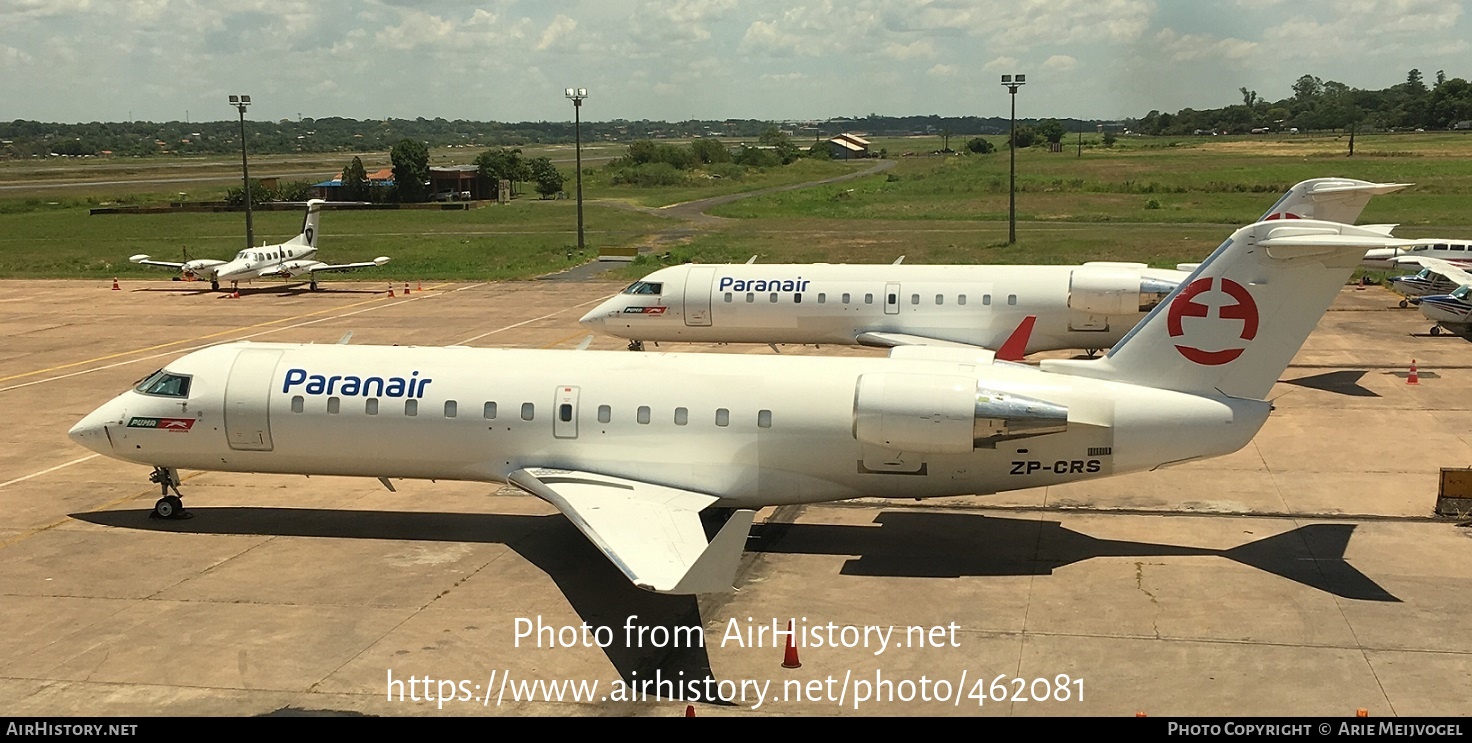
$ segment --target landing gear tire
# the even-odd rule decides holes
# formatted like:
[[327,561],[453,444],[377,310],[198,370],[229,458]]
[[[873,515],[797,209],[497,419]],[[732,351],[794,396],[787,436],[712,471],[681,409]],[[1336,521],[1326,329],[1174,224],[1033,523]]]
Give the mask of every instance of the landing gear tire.
[[643,341],[638,340],[634,340],[629,342],[627,347],[629,351],[636,351],[641,352],[645,350]]
[[1091,359],[1096,358],[1099,353],[1100,349],[1096,348],[1085,349],[1086,356]]
[[177,519],[184,518],[184,511],[181,499],[176,496],[170,495],[160,499],[155,503],[152,514],[154,517],[164,519]]
[[1433,326],[1428,331],[1430,335],[1437,336],[1441,335],[1441,330],[1440,326]]
[[210,283],[212,291],[218,291],[220,287],[219,281],[212,279]]
[[309,291],[318,291],[319,288],[316,280],[311,280],[309,284]]
[[1405,299],[1399,300],[1399,307],[1404,309],[1409,307],[1409,301]]

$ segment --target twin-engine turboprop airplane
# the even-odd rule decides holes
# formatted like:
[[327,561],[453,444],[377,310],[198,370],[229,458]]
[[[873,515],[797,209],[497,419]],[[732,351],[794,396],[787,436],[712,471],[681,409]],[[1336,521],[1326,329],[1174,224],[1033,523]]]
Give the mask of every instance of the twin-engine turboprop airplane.
[[317,250],[316,237],[324,200],[312,199],[307,202],[307,209],[302,230],[298,235],[285,243],[241,250],[231,261],[199,259],[179,263],[153,260],[146,254],[130,256],[131,263],[177,268],[186,280],[209,280],[213,290],[218,290],[222,282],[230,282],[233,288],[238,288],[238,283],[267,278],[291,278],[307,277],[310,290],[318,290],[318,274],[381,266],[389,261],[388,257],[379,257],[370,262],[339,264],[328,264],[313,259]]
[[[1415,263],[1424,267],[1417,277],[1427,276],[1426,282],[1446,283],[1450,288],[1434,293],[1428,292],[1419,297],[1418,303],[1423,315],[1437,323],[1428,330],[1431,335],[1440,335],[1443,329],[1464,337],[1472,337],[1472,275],[1465,267],[1446,260],[1432,257],[1400,258],[1401,263]],[[1405,276],[1391,279],[1404,281]]]
[[[1099,349],[1112,346],[1187,276],[1187,272],[1149,268],[1145,264],[1098,262],[1078,266],[769,264],[689,264],[657,270],[587,313],[580,321],[587,327],[630,340],[630,349],[641,350],[645,341],[867,345],[883,347],[906,345],[960,345],[996,350],[1027,315],[1037,318],[1024,353],[1068,348]],[[1408,184],[1381,184],[1349,179],[1321,178],[1297,183],[1259,220],[1306,219],[1352,224],[1373,195],[1396,191]]]
[[1263,222],[1239,229],[1102,360],[1045,360],[1040,367],[999,361],[983,348],[895,347],[888,357],[822,357],[232,343],[188,353],[88,415],[69,431],[73,441],[107,456],[152,466],[165,495],[154,508],[160,516],[179,514],[178,469],[350,476],[509,482],[557,507],[637,586],[664,593],[697,593],[730,589],[755,510],[769,505],[839,500],[865,496],[916,498],[991,493],[1108,476],[1232,453],[1251,440],[1269,414],[1268,392],[1369,248],[1401,244],[1383,233],[1325,221]]

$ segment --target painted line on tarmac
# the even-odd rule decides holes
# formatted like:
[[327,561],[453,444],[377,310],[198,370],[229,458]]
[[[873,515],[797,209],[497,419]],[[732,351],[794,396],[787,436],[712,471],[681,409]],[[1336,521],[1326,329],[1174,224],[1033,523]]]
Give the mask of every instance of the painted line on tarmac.
[[[535,318],[530,319],[480,334],[451,345],[464,345],[479,339],[502,332],[556,316],[569,310],[604,301],[608,297],[599,297]],[[579,333],[578,337],[587,333]]]
[[28,480],[92,459],[102,455],[94,453],[86,456],[45,469],[37,472],[0,483],[0,488]]
[[0,393],[122,366],[152,359],[200,349],[222,342],[240,341],[279,331],[297,328],[330,320],[339,319],[422,299],[426,296],[422,294],[386,304],[379,299],[366,300],[339,308],[333,308],[227,330],[191,339],[186,339],[130,351],[116,353],[88,360],[0,378],[2,382],[119,357],[206,339],[306,317],[329,311],[346,309],[376,302],[377,306],[279,327],[268,328],[258,332],[221,341],[194,345],[136,358],[0,388]]

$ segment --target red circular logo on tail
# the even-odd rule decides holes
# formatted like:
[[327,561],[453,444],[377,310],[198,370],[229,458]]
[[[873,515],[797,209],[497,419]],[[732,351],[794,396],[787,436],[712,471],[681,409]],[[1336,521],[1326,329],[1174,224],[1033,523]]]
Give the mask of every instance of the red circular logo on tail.
[[1301,219],[1301,216],[1290,212],[1281,212],[1279,213],[1275,213],[1269,214],[1266,218],[1266,220],[1293,219]]
[[[1212,318],[1212,305],[1200,301],[1202,295],[1213,291],[1213,282],[1220,281],[1220,286],[1214,293],[1226,295],[1225,300],[1217,299],[1214,319],[1240,321],[1242,325],[1237,338],[1244,342],[1255,339],[1259,323],[1258,309],[1251,295],[1241,284],[1226,278],[1215,279],[1208,277],[1197,279],[1182,290],[1172,302],[1167,313],[1168,333],[1173,339],[1185,335],[1183,318]],[[1226,364],[1238,358],[1246,348],[1241,347],[1210,351],[1193,346],[1175,345],[1176,349],[1187,359],[1197,364],[1212,366]]]

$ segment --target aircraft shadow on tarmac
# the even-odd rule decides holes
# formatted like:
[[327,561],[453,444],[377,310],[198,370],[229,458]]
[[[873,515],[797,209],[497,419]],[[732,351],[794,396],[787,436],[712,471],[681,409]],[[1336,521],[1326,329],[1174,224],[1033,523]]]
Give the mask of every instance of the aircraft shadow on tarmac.
[[1363,370],[1341,370],[1293,379],[1284,379],[1283,382],[1328,392],[1357,397],[1381,397],[1378,394],[1360,385],[1360,380],[1367,372]]
[[[287,285],[257,286],[244,287],[239,290],[242,299],[257,295],[268,295],[280,297],[291,297],[303,295],[336,294],[385,295],[388,289],[347,288],[340,285],[322,284],[318,291],[311,291],[307,284],[289,284]],[[209,289],[207,283],[193,287],[194,282],[180,282],[180,286],[153,286],[130,289],[131,292],[148,293],[172,293],[196,296],[205,295],[214,295],[224,299],[232,292],[226,287],[216,290]]]
[[[1096,538],[1067,528],[1056,522],[961,513],[882,511],[873,525],[769,524],[755,526],[746,548],[755,553],[852,556],[839,572],[846,575],[940,578],[979,576],[1051,575],[1056,568],[1099,557],[1215,556],[1225,558],[1343,598],[1393,602],[1400,601],[1342,559],[1355,526],[1351,524],[1314,524],[1224,550]],[[216,507],[192,509],[195,518],[180,521],[151,519],[142,511],[105,511],[71,514],[72,518],[99,525],[181,533],[313,537],[504,544],[547,573],[587,625],[610,627],[613,643],[602,650],[626,683],[634,684],[659,674],[686,682],[714,678],[705,647],[657,648],[629,646],[623,627],[632,615],[650,633],[662,626],[673,637],[677,628],[705,626],[696,597],[656,594],[636,588],[562,516],[435,513],[279,508]],[[719,699],[695,700],[722,704]]]

